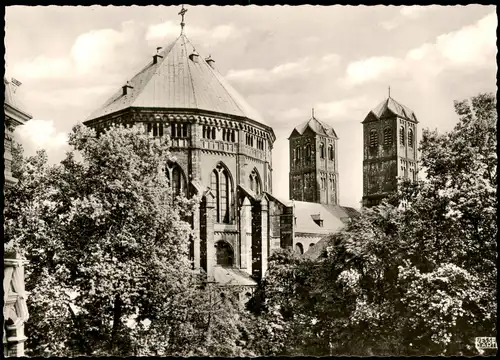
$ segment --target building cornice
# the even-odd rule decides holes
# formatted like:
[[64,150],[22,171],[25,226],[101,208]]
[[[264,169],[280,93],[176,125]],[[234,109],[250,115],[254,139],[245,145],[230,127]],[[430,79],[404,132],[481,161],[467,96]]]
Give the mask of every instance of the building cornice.
[[7,103],[4,103],[4,110],[5,118],[11,121],[12,121],[14,126],[22,125],[31,119],[33,119],[31,115]]
[[273,144],[276,139],[273,129],[268,126],[251,119],[234,115],[217,113],[204,110],[183,109],[145,108],[130,107],[111,114],[104,115],[98,118],[87,120],[82,123],[88,126],[97,126],[111,121],[127,123],[134,122],[161,122],[165,123],[176,122],[187,122],[213,126],[230,128],[243,130],[268,139]]

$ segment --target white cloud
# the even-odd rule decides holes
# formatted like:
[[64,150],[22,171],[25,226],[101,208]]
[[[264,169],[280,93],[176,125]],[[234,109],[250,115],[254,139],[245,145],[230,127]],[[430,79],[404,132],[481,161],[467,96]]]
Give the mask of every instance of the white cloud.
[[432,6],[401,6],[399,11],[399,15],[389,20],[384,21],[379,24],[388,31],[393,30],[402,25],[406,22],[410,20],[415,20],[421,17],[421,15],[427,12],[433,8]]
[[418,18],[422,14],[432,8],[428,6],[403,6],[402,8],[401,6],[400,14],[406,17],[414,19]]
[[[319,103],[314,106],[315,116],[319,119],[330,121],[344,121],[359,117],[359,112],[363,113],[373,105],[373,99],[364,95],[328,102]],[[292,107],[292,108],[285,109],[276,113],[275,117],[286,121],[292,119],[307,118],[311,116],[307,112],[308,109]]]
[[435,46],[442,56],[452,63],[460,65],[472,65],[481,66],[487,63],[491,63],[491,56],[496,55],[496,37],[497,17],[495,13],[491,13],[482,19],[475,25],[465,27],[458,31],[442,35],[437,38]]
[[168,21],[163,23],[149,26],[146,35],[146,40],[155,40],[160,38],[167,37],[173,38],[179,36],[179,25],[171,21]]
[[307,117],[307,113],[306,113],[304,108],[290,108],[279,112],[274,116],[277,118],[287,120],[287,119],[291,119],[303,117],[303,118]]
[[79,36],[76,40],[71,50],[71,56],[77,69],[82,72],[86,73],[97,70],[104,64],[116,58],[116,51],[118,46],[125,44],[130,40],[131,35],[128,31],[128,28],[125,26],[122,32],[117,31],[113,29],[103,29],[86,33]]
[[[340,100],[318,104],[315,108],[315,113],[317,113],[319,118],[330,118],[335,121],[344,121],[348,119],[353,119],[353,114],[358,114],[360,112],[366,112],[366,109],[369,109],[373,104],[373,99],[366,96],[360,96]],[[355,119],[357,115],[354,115]]]
[[446,69],[461,68],[466,67],[470,69],[482,68],[492,63],[496,53],[496,34],[497,18],[495,13],[491,13],[473,25],[464,27],[456,31],[438,36],[434,43],[426,43],[417,48],[409,50],[404,57],[399,58],[386,56],[369,58],[355,61],[347,65],[345,77],[340,80],[340,84],[350,87],[366,83],[382,80],[399,79],[409,76],[420,82],[427,82],[432,81],[432,77]]
[[400,25],[399,22],[398,22],[394,20],[387,20],[389,21],[384,21],[379,24],[384,28],[384,29],[389,31],[394,29],[398,27]]
[[40,79],[46,79],[68,75],[71,71],[71,63],[69,59],[65,58],[52,58],[44,55],[40,55],[33,59],[17,63],[12,66],[12,73],[17,74],[22,74],[23,78]]
[[[234,38],[241,36],[246,30],[240,28],[236,28],[233,24],[223,24],[210,29],[193,26],[187,26],[185,29],[185,33],[192,37],[204,43],[212,45]],[[149,26],[146,35],[146,40],[151,44],[156,44],[160,41],[166,41],[176,39],[180,34],[180,29],[178,23],[171,21],[166,21],[166,22]]]
[[245,83],[245,82],[270,83],[286,79],[299,77],[310,74],[317,74],[322,73],[338,66],[340,62],[340,57],[336,54],[328,54],[318,58],[314,58],[309,56],[290,62],[278,65],[270,69],[257,68],[237,70],[229,70],[226,76],[226,78],[230,81]]
[[[65,107],[80,107],[87,104],[101,105],[99,102],[103,102],[103,96],[105,97],[110,94],[114,90],[118,90],[112,85],[91,85],[93,86],[61,88],[45,92],[32,92],[26,94],[27,103],[33,103],[35,102],[50,106],[55,108],[64,106]],[[61,99],[65,99],[63,103],[61,103]]]
[[46,149],[50,158],[50,153],[54,154],[59,153],[69,145],[67,143],[68,137],[66,133],[57,131],[54,122],[50,120],[32,119],[25,124],[16,128],[15,132],[15,136],[23,146],[26,152],[26,155],[33,155],[38,149]]
[[358,85],[391,75],[396,75],[400,76],[404,74],[405,70],[401,63],[400,59],[393,57],[381,56],[379,57],[373,57],[353,62],[348,65],[346,70],[347,78],[346,80],[348,85]]
[[[21,74],[23,79],[45,80],[49,79],[53,80],[58,79],[77,79],[92,76],[100,79],[110,73],[113,68],[116,68],[123,64],[127,64],[127,59],[131,57],[127,44],[133,46],[134,37],[136,41],[140,32],[135,23],[128,21],[123,23],[121,31],[110,29],[103,29],[95,30],[79,35],[76,39],[71,49],[65,56],[55,57],[50,57],[42,54],[32,59],[22,61],[12,65],[12,73]],[[122,56],[121,48],[129,52],[126,56]]]

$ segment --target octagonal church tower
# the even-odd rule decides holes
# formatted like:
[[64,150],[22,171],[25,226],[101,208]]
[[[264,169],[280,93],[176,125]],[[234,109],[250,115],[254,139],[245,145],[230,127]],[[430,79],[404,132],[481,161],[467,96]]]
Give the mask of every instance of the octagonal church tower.
[[[192,225],[196,235],[191,244],[191,258],[194,268],[206,274],[209,280],[227,284],[252,286],[266,272],[269,249],[268,195],[272,190],[272,158],[271,153],[275,137],[273,130],[257,112],[230,86],[216,69],[213,60],[198,53],[183,31],[185,21],[181,21],[181,35],[162,51],[155,54],[146,66],[119,89],[99,108],[91,114],[84,123],[100,132],[105,130],[110,124],[139,125],[152,137],[164,141],[171,138],[171,151],[176,159],[175,163],[166,164],[166,170],[174,191],[190,197],[196,194],[203,196],[199,211],[193,216]],[[180,13],[184,18],[184,7]]]

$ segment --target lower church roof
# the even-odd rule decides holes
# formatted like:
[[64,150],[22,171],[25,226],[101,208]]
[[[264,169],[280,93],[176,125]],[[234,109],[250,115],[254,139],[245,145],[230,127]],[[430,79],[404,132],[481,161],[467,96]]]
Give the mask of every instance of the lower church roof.
[[296,220],[295,229],[295,233],[330,234],[336,232],[343,228],[350,218],[354,217],[358,210],[337,205],[329,205],[311,202],[293,201],[294,211]]

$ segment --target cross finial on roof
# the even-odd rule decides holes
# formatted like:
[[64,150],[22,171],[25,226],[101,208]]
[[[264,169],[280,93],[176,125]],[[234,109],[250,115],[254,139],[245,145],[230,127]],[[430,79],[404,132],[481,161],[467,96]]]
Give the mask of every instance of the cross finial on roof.
[[183,29],[185,25],[184,18],[184,16],[187,11],[187,9],[185,9],[183,3],[182,6],[181,11],[177,14],[181,15],[181,24],[180,22],[181,28],[181,34],[183,33]]

